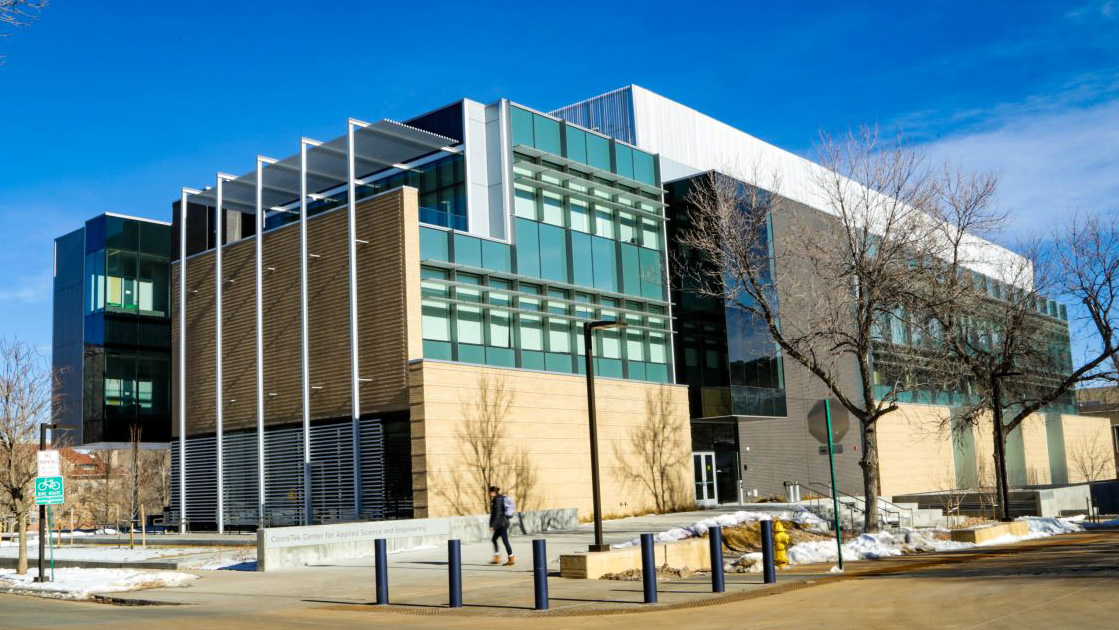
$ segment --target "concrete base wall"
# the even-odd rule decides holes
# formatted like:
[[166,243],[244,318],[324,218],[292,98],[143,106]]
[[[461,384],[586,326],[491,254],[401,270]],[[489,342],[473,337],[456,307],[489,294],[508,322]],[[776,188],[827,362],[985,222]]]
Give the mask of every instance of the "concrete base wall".
[[[585,376],[487,367],[425,360],[410,365],[414,506],[416,517],[439,517],[488,512],[487,485],[497,485],[514,500],[519,509],[534,510],[573,506],[586,516],[592,515],[590,446]],[[692,507],[694,502],[693,470],[686,387],[599,377],[595,383],[603,514],[605,518]]]
[[[257,571],[273,571],[325,564],[339,560],[374,556],[374,539],[385,538],[388,551],[405,550],[423,546],[444,544],[448,539],[458,539],[465,543],[481,541],[489,537],[488,515],[473,515],[459,517],[352,523],[298,527],[266,528],[257,531]],[[574,529],[578,524],[578,513],[576,509],[568,508],[517,513],[512,519],[511,534],[530,534],[548,530]]]
[[[641,551],[640,545],[603,552],[588,552],[560,555],[560,575],[565,578],[584,579],[598,579],[607,574],[642,568]],[[666,565],[674,568],[710,569],[710,541],[706,538],[695,538],[668,543],[656,543],[654,547],[655,563],[658,567]]]
[[983,543],[1006,535],[1023,536],[1028,533],[1028,525],[1020,520],[1015,522],[1005,523],[977,528],[952,530],[951,539],[956,542]]

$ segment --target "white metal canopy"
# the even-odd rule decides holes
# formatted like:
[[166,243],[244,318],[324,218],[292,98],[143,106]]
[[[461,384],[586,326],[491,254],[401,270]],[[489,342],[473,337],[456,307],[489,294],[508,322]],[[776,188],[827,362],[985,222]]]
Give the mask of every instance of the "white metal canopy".
[[[400,165],[425,154],[452,146],[458,142],[442,136],[385,119],[365,126],[356,126],[354,133],[354,160],[356,173],[366,174]],[[313,193],[344,185],[349,179],[348,158],[348,137],[344,135],[329,141],[307,149],[307,190]],[[291,203],[300,197],[300,157],[298,153],[264,167],[262,174],[262,207],[267,209]],[[256,212],[257,169],[225,182],[222,198],[223,207],[251,214]],[[188,197],[190,203],[212,206],[216,204],[217,190],[212,187]]]

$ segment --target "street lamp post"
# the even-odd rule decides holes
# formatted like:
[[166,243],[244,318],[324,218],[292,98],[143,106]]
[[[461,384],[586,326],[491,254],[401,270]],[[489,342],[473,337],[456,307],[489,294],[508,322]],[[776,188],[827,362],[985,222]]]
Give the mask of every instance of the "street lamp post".
[[608,551],[610,547],[603,542],[600,482],[598,458],[598,445],[594,386],[593,347],[593,331],[597,329],[626,326],[625,322],[606,320],[587,322],[584,326],[584,341],[586,368],[591,460],[594,528],[595,541],[590,547],[590,551]]

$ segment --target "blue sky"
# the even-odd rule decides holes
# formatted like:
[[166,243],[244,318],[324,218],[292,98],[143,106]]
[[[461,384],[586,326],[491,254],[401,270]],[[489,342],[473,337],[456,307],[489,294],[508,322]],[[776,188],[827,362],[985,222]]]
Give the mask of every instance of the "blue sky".
[[718,3],[634,2],[542,4],[401,3],[395,12],[369,2],[56,2],[30,27],[0,40],[0,149],[0,217],[4,246],[0,250],[0,336],[18,335],[45,349],[50,345],[52,239],[102,211],[166,219],[180,187],[210,185],[216,171],[240,173],[251,169],[255,154],[282,156],[295,152],[300,135],[326,139],[343,133],[345,117],[402,119],[465,96],[487,102],[503,97],[547,110],[633,82],[673,98],[777,145],[810,156],[816,133],[866,123],[901,128],[934,156],[1003,174],[1002,197],[1020,234],[1045,229],[1062,213],[1119,209],[1119,0],[1072,2],[860,2]]

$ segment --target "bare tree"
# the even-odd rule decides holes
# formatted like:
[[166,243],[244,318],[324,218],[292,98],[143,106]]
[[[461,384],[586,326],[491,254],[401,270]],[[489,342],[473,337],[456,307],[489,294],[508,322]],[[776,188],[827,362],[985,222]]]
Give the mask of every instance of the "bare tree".
[[[48,5],[48,0],[0,0],[0,37],[6,37],[15,29],[28,26],[37,20],[39,13]],[[0,65],[3,65],[3,56],[0,54]]]
[[[877,505],[879,490],[877,422],[898,408],[898,397],[907,391],[936,388],[944,378],[937,345],[926,343],[925,321],[911,316],[912,284],[917,272],[911,263],[930,255],[932,220],[921,211],[935,198],[935,181],[920,155],[907,148],[900,138],[884,142],[872,128],[837,139],[823,135],[820,147],[822,165],[809,185],[826,214],[797,207],[782,198],[779,176],[755,187],[715,173],[692,192],[676,267],[684,274],[684,289],[724,301],[752,318],[767,331],[784,356],[800,364],[827,387],[842,406],[859,421],[864,447],[860,463],[867,505]],[[877,531],[878,510],[866,510],[865,530]],[[894,361],[871,360],[879,349],[893,349]],[[765,182],[766,178],[754,172],[754,182]],[[771,224],[775,241],[767,248]]]
[[461,460],[455,470],[444,471],[442,482],[436,489],[437,493],[450,503],[453,510],[460,515],[481,513],[489,510],[488,490],[489,486],[499,486],[515,500],[520,510],[532,510],[541,503],[537,493],[538,478],[536,469],[523,445],[512,443],[507,436],[507,426],[514,402],[514,396],[503,377],[480,375],[478,379],[478,400],[464,401],[461,406],[465,420],[455,431]]
[[17,524],[19,539],[17,572],[24,575],[27,570],[27,537],[29,520],[33,505],[33,484],[37,471],[37,435],[39,423],[47,422],[51,408],[53,379],[50,369],[42,355],[27,343],[17,340],[0,340],[0,503],[13,517]]
[[1086,481],[1097,481],[1114,477],[1116,472],[1114,459],[1110,449],[1110,440],[1101,439],[1100,433],[1088,435],[1082,435],[1069,447],[1069,467],[1077,476]]
[[685,504],[686,480],[681,477],[681,469],[691,455],[679,447],[685,439],[685,424],[680,423],[667,389],[661,388],[656,393],[650,392],[646,395],[645,410],[645,421],[630,432],[629,451],[623,451],[618,444],[614,443],[614,452],[623,480],[640,488],[653,497],[657,513],[664,513],[677,509]]
[[[970,397],[958,419],[964,425],[992,424],[994,479],[1001,519],[1010,519],[1006,437],[1034,413],[1069,397],[1075,385],[1100,379],[1115,379],[1112,358],[1119,348],[1117,300],[1119,296],[1119,232],[1114,225],[1097,218],[1075,219],[1047,245],[1035,242],[1020,248],[1021,256],[982,256],[964,234],[966,227],[990,214],[984,209],[990,197],[974,202],[984,185],[966,177],[948,178],[938,208],[941,220],[941,255],[935,262],[922,266],[928,275],[919,285],[926,293],[920,298],[943,332],[940,338],[966,376],[962,385]],[[1081,314],[1071,319],[1088,330],[1094,344],[1075,365],[1069,354],[1068,328],[1051,310],[1049,295],[1071,301]],[[990,270],[988,275],[976,273],[975,267]]]

